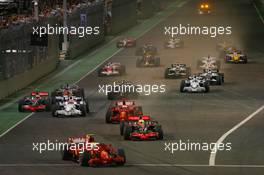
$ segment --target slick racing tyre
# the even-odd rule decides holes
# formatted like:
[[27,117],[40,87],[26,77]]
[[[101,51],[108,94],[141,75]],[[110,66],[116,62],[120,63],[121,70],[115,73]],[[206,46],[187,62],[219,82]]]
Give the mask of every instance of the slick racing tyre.
[[184,91],[185,93],[184,88],[186,85],[184,80],[182,80],[180,86],[180,92],[184,93]]
[[80,107],[81,115],[79,116],[86,117],[86,106],[82,105]]
[[126,126],[124,129],[124,139],[126,140],[130,140],[130,135],[132,131],[132,127],[130,126]]
[[169,68],[166,68],[164,75],[165,79],[169,79],[170,78],[169,73]]
[[220,75],[216,77],[217,83],[217,85],[222,85],[223,81],[222,83],[222,76]]
[[119,156],[124,158],[124,161],[117,164],[119,166],[123,166],[126,162],[126,157],[124,149],[120,148],[117,150],[118,157]]
[[163,131],[161,127],[159,125],[157,128],[158,138],[156,139],[160,140],[163,140]]
[[60,117],[58,116],[60,115],[55,112],[59,109],[58,104],[57,106],[56,104],[52,106],[52,116],[55,117]]
[[20,112],[24,112],[25,111],[23,107],[24,102],[23,98],[22,100],[19,100],[18,107],[18,111]]
[[62,160],[70,160],[74,157],[73,156],[69,151],[67,148],[68,145],[65,145],[62,152]]
[[82,166],[89,166],[89,164],[88,163],[91,158],[91,155],[89,151],[84,151],[83,154],[82,153],[79,157],[79,165]]
[[210,91],[209,83],[207,82],[204,84],[205,90],[204,92],[207,93]]
[[106,114],[105,119],[106,123],[111,123],[112,121],[111,122],[112,113],[114,113],[110,110],[108,110]]

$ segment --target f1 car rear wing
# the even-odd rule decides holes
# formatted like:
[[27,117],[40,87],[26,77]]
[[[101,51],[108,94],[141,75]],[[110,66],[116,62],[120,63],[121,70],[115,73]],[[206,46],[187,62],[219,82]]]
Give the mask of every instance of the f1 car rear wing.
[[186,64],[180,63],[175,63],[170,65],[172,66],[170,67],[175,67],[179,66],[182,67],[186,67]]
[[130,106],[135,105],[135,102],[133,101],[121,100],[123,101],[116,101],[116,106],[125,106],[123,105],[127,106]]
[[130,121],[137,121],[141,119],[148,121],[151,120],[150,116],[129,116],[128,119]]
[[35,95],[44,96],[49,96],[49,93],[47,92],[37,92],[33,91],[35,92],[31,92],[31,96],[37,96]]

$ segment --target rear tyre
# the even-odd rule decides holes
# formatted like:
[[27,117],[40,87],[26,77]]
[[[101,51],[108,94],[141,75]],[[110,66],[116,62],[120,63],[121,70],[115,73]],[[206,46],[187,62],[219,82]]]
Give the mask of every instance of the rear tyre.
[[157,130],[158,134],[158,138],[159,140],[163,140],[163,131],[161,127],[158,127]]
[[209,84],[207,81],[204,85],[205,89],[205,93],[208,93],[210,91]]
[[184,93],[185,92],[184,89],[185,85],[186,87],[185,82],[186,81],[182,80],[180,86],[180,92]]
[[90,152],[86,151],[84,151],[83,154],[80,155],[79,160],[79,165],[82,166],[89,166],[89,164],[88,163],[91,158],[91,156]]
[[216,77],[217,83],[217,85],[222,85],[222,76],[220,75]]
[[120,148],[117,150],[117,153],[119,156],[124,158],[124,161],[117,164],[120,166],[123,166],[126,162],[126,157],[124,149]]
[[51,109],[51,99],[49,98],[45,100],[46,108],[45,109],[46,111],[50,111]]
[[64,146],[64,148],[62,152],[62,160],[71,160],[72,159],[72,155],[69,151],[67,148],[66,150],[67,146]]
[[82,105],[80,107],[81,115],[79,116],[86,117],[86,106]]
[[54,117],[58,117],[59,115],[55,112],[58,110],[58,106],[56,104],[52,106],[52,116]]
[[130,135],[132,131],[132,127],[130,126],[126,126],[124,129],[124,134],[123,132],[124,136],[125,141],[126,140],[130,140]]
[[25,111],[23,107],[24,102],[23,99],[21,100],[19,100],[18,105],[18,111],[20,112],[24,112]]
[[106,114],[105,119],[106,123],[111,123],[112,111],[110,110],[108,110]]
[[169,79],[170,78],[169,73],[169,68],[166,68],[165,71],[164,75],[165,79]]
[[85,104],[86,109],[86,113],[89,113],[90,112],[89,103],[87,99],[85,100],[86,106]]
[[116,98],[116,94],[113,92],[109,92],[108,95],[108,100],[115,100]]
[[98,76],[98,77],[102,77],[104,75],[101,73],[102,71],[101,67],[100,70],[99,68],[97,72]]

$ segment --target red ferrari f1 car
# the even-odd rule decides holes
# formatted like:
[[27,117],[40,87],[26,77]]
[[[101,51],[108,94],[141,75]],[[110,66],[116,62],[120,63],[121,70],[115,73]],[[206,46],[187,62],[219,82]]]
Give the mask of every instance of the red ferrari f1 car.
[[79,137],[72,137],[68,139],[68,144],[64,146],[64,148],[62,152],[62,159],[65,160],[71,160],[77,162],[81,166],[88,166],[92,167],[103,166],[123,166],[126,162],[126,158],[124,150],[120,148],[116,150],[117,149],[113,148],[111,144],[97,143],[94,141],[94,137],[90,135],[85,135],[87,136]]
[[47,92],[41,92],[33,91],[35,92],[31,92],[31,93],[29,96],[25,96],[25,97],[19,100],[18,109],[19,112],[32,111],[30,112],[41,111],[49,111],[51,106],[51,102],[49,97],[49,93]]
[[120,134],[123,135],[125,140],[162,140],[163,138],[163,131],[161,125],[156,121],[150,120],[152,119],[148,116],[129,116],[127,121],[126,122],[124,121],[120,123]]
[[130,37],[125,37],[127,38],[123,38],[118,41],[116,45],[118,49],[119,48],[123,48],[134,47],[136,46],[136,40]]
[[123,99],[124,100],[114,101],[112,102],[109,107],[106,114],[106,123],[118,123],[121,121],[126,121],[128,118],[128,116],[138,115],[142,115],[143,113],[142,108],[141,106],[137,106],[134,101],[131,101]]

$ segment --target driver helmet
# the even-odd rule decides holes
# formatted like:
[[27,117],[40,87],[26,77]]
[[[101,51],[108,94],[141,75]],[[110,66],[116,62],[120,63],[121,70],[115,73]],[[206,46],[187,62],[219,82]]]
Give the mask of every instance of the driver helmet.
[[94,142],[94,137],[90,136],[92,135],[86,134],[85,139],[85,141],[89,143]]
[[145,125],[145,122],[142,118],[141,116],[140,119],[138,121],[138,125],[143,126]]

